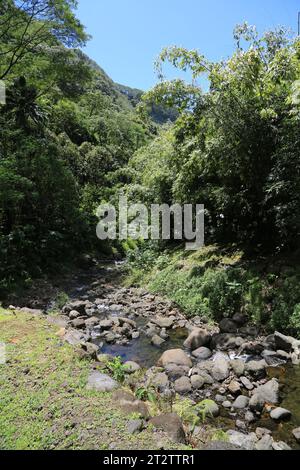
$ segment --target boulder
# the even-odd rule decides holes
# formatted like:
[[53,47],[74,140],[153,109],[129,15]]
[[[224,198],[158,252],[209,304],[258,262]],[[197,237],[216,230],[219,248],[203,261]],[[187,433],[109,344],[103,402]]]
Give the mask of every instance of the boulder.
[[199,360],[205,360],[209,359],[212,355],[212,351],[206,347],[200,347],[192,352],[193,357],[194,357]]
[[273,438],[269,434],[265,434],[255,445],[255,450],[264,451],[274,450],[273,449],[272,444],[273,446]]
[[236,333],[237,331],[237,325],[233,320],[226,318],[225,318],[220,322],[219,326],[221,334],[222,333]]
[[148,408],[146,404],[140,400],[137,400],[134,395],[125,391],[121,390],[113,393],[113,400],[121,410],[124,414],[131,415],[133,414],[138,415],[142,418],[147,419],[151,416],[150,415]]
[[184,347],[193,351],[203,346],[205,346],[209,343],[211,338],[207,331],[199,328],[195,328],[190,334],[184,343]]
[[193,375],[191,378],[191,384],[193,389],[198,390],[200,389],[204,386],[205,382],[204,378],[202,376],[198,375]]
[[154,335],[151,339],[151,344],[154,346],[159,347],[166,342],[165,341],[165,340],[159,336],[158,335]]
[[86,353],[89,356],[96,359],[98,351],[99,351],[99,346],[96,345],[92,343],[86,342],[87,343],[82,343],[82,348]]
[[175,364],[181,366],[192,367],[192,361],[184,351],[180,349],[171,349],[173,350],[168,350],[163,353],[158,362],[158,366],[160,366],[164,367],[168,364]]
[[292,414],[289,410],[279,407],[274,409],[273,409],[270,414],[271,418],[277,421],[285,420],[290,418]]
[[288,451],[293,450],[285,442],[281,441],[279,442],[273,442],[272,446],[273,450],[280,451]]
[[158,326],[160,328],[171,329],[174,324],[175,318],[171,316],[172,317],[166,317],[158,316],[156,317],[151,319],[151,322]]
[[282,350],[289,353],[293,351],[295,347],[299,346],[300,342],[294,338],[289,336],[286,336],[278,332],[275,332],[274,337],[275,344],[275,348],[278,350]]
[[89,376],[88,378],[87,389],[90,390],[94,390],[100,392],[110,392],[118,388],[119,388],[119,384],[113,379],[109,376],[105,374],[101,373],[97,371],[93,371]]
[[105,319],[107,320],[103,320],[99,322],[99,325],[102,330],[108,330],[112,328],[114,324],[112,320],[111,320]]
[[85,320],[80,318],[77,318],[71,321],[71,326],[76,329],[84,329],[85,327]]
[[70,320],[73,320],[81,316],[81,313],[77,311],[73,310],[71,312],[70,310],[69,316]]
[[236,323],[238,327],[241,327],[247,323],[248,319],[248,318],[245,314],[238,312],[232,317],[232,320]]
[[151,385],[153,385],[159,392],[163,392],[165,389],[169,387],[169,380],[167,374],[163,373],[158,373],[149,381],[151,381]]
[[99,319],[96,317],[92,317],[88,319],[85,322],[85,326],[88,328],[92,328],[99,323]]
[[189,378],[187,377],[181,377],[175,381],[174,386],[175,391],[180,394],[186,394],[190,392],[191,392],[192,388],[191,382]]
[[212,376],[216,381],[221,382],[228,378],[230,374],[228,360],[227,362],[225,358],[220,358],[216,360],[212,369]]
[[177,443],[185,444],[186,440],[185,434],[182,422],[178,415],[174,413],[169,413],[167,414],[162,414],[151,419],[150,422],[155,428],[161,430],[167,434],[171,440]]
[[266,384],[259,386],[255,391],[255,395],[259,396],[263,403],[277,404],[279,401],[279,385],[278,380],[274,378],[266,383]]
[[245,434],[241,432],[233,430],[228,430],[227,433],[229,440],[230,443],[239,447],[245,450],[254,450],[256,444],[258,440],[255,434],[256,433]]
[[292,433],[294,437],[297,441],[298,442],[300,442],[300,427],[295,429],[292,432]]
[[136,434],[142,431],[143,427],[144,424],[142,420],[138,419],[136,420],[130,420],[127,424],[127,430],[130,435]]
[[140,365],[133,361],[128,361],[124,363],[124,365],[126,369],[126,373],[132,374],[136,372],[141,369]]
[[265,378],[266,374],[266,370],[267,364],[265,360],[263,359],[264,360],[256,361],[250,361],[245,364],[245,371],[249,374],[257,379]]
[[202,409],[205,415],[209,417],[209,416],[214,417],[218,417],[220,413],[220,409],[217,403],[212,400],[206,400],[202,402]]
[[201,450],[208,451],[240,451],[242,450],[240,447],[225,441],[213,441],[201,448]]
[[231,350],[238,348],[240,348],[244,342],[244,339],[234,334],[226,333],[222,334],[216,334],[212,336],[211,344],[211,348],[213,349],[222,350],[226,351]]
[[245,362],[239,359],[235,359],[230,361],[230,366],[237,377],[239,377],[243,375],[245,370]]
[[235,380],[232,380],[229,385],[228,388],[229,392],[234,395],[240,394],[241,392],[241,388],[240,383]]
[[181,377],[184,376],[188,376],[190,369],[190,367],[184,366],[180,366],[176,364],[172,363],[166,365],[165,368],[166,373],[167,373],[170,380],[176,380]]
[[86,313],[84,309],[89,308],[89,302],[85,301],[77,300],[79,301],[75,301],[69,302],[62,308],[63,313],[69,313],[72,311],[76,311],[83,315]]
[[249,379],[245,377],[241,377],[240,380],[240,381],[245,388],[250,391],[254,389],[254,385],[252,383]]
[[249,398],[245,396],[241,395],[238,397],[237,397],[232,406],[233,406],[233,408],[241,410],[242,409],[246,409],[249,404]]

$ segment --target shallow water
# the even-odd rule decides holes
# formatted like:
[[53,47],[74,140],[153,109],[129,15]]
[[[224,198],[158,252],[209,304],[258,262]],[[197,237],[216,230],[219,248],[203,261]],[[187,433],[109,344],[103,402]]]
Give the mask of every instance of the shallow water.
[[105,343],[101,349],[101,353],[110,354],[114,356],[120,356],[123,361],[134,361],[140,364],[142,367],[149,368],[155,365],[164,351],[171,349],[182,348],[182,344],[187,337],[187,330],[183,329],[177,329],[169,331],[170,338],[163,343],[160,347],[153,346],[151,343],[151,338],[147,337],[143,332],[137,340],[131,341],[129,345],[124,346],[116,344],[111,345]]

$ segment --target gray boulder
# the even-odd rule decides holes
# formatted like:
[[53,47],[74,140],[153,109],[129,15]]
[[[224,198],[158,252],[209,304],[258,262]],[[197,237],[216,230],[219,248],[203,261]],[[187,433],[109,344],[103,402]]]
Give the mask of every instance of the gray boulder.
[[150,419],[150,423],[157,429],[161,430],[167,434],[171,440],[178,443],[185,444],[186,440],[185,434],[182,422],[178,415],[174,413],[169,413],[167,414],[163,414]]
[[189,378],[187,377],[182,377],[178,379],[177,379],[174,384],[175,391],[180,394],[185,394],[191,392],[192,388],[191,382]]
[[274,409],[273,409],[270,414],[271,418],[277,421],[285,420],[290,418],[292,414],[289,410],[279,407]]
[[233,430],[229,430],[227,433],[229,440],[230,443],[239,447],[245,450],[254,450],[256,444],[258,440],[255,434],[256,433],[246,434],[242,433],[238,431]]
[[183,350],[179,349],[171,349],[173,350],[168,350],[163,353],[158,362],[158,366],[160,366],[164,367],[168,364],[175,364],[181,366],[192,367],[192,362],[191,360]]
[[233,321],[227,318],[225,318],[220,322],[219,326],[221,334],[222,333],[236,333],[237,331],[237,324]]
[[212,355],[212,351],[209,348],[205,347],[200,347],[192,352],[193,357],[194,357],[199,360],[205,360],[209,359]]
[[245,396],[241,395],[238,397],[237,397],[232,406],[236,409],[246,409],[249,404],[249,398]]
[[184,347],[193,351],[203,346],[205,346],[209,344],[211,337],[207,332],[208,331],[198,328],[194,328],[184,343]]
[[101,373],[97,371],[93,371],[89,376],[88,378],[87,389],[90,390],[94,390],[100,392],[110,392],[118,388],[119,388],[119,384],[113,379],[109,376],[105,374]]
[[300,427],[295,429],[292,432],[292,433],[294,437],[297,441],[298,442],[300,442]]
[[216,381],[221,382],[228,378],[230,373],[229,367],[229,363],[224,358],[220,358],[215,361],[215,362],[211,372],[213,377]]

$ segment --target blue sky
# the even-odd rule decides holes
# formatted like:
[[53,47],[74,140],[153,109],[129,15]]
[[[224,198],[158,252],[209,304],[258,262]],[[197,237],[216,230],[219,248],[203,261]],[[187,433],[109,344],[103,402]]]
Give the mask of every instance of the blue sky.
[[297,32],[297,14],[300,9],[300,0],[79,0],[78,16],[93,37],[84,51],[101,66],[111,77],[115,81],[122,84],[146,90],[153,86],[156,82],[156,78],[153,68],[153,63],[162,48],[169,45],[177,45],[193,49],[198,49],[211,60],[219,60],[230,55],[234,46],[232,32],[235,25],[246,20],[250,24],[255,24],[260,32],[273,28],[279,25],[284,25]]

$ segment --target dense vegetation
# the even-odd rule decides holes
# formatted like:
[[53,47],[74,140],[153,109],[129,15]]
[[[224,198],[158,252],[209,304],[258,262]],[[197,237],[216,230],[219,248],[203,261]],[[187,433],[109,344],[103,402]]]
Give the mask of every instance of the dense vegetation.
[[0,37],[0,77],[7,87],[7,101],[0,111],[0,292],[11,288],[19,281],[30,281],[31,277],[44,273],[56,264],[82,252],[88,252],[98,248],[95,233],[96,220],[94,211],[101,201],[109,199],[127,180],[126,172],[122,170],[136,149],[143,145],[156,130],[154,123],[143,123],[137,115],[131,102],[102,70],[81,52],[77,48],[84,45],[88,37],[73,12],[76,2],[72,0],[27,0],[22,2],[7,0],[1,2]]
[[[212,63],[196,51],[175,47],[164,49],[156,63],[160,81],[154,89],[146,93],[113,82],[100,67],[79,50],[89,38],[74,12],[76,0],[2,0],[0,6],[0,80],[4,81],[7,91],[6,105],[0,105],[0,291],[2,295],[21,281],[28,283],[32,277],[47,273],[83,253],[107,249],[95,237],[96,209],[101,202],[115,201],[119,190],[125,188],[131,200],[149,203],[205,203],[207,244],[219,245],[222,254],[192,254],[188,257],[178,246],[152,245],[127,242],[121,248],[129,251],[134,282],[149,282],[154,290],[163,292],[175,300],[190,314],[200,314],[216,320],[245,308],[254,321],[296,333],[300,331],[297,259],[299,248],[300,222],[300,113],[300,42],[281,29],[259,37],[254,28],[244,24],[235,29],[236,51],[227,61]],[[169,81],[162,76],[164,61],[192,75],[192,83],[176,80]],[[209,89],[204,93],[196,80],[204,73]],[[228,245],[235,261],[227,263]]]

